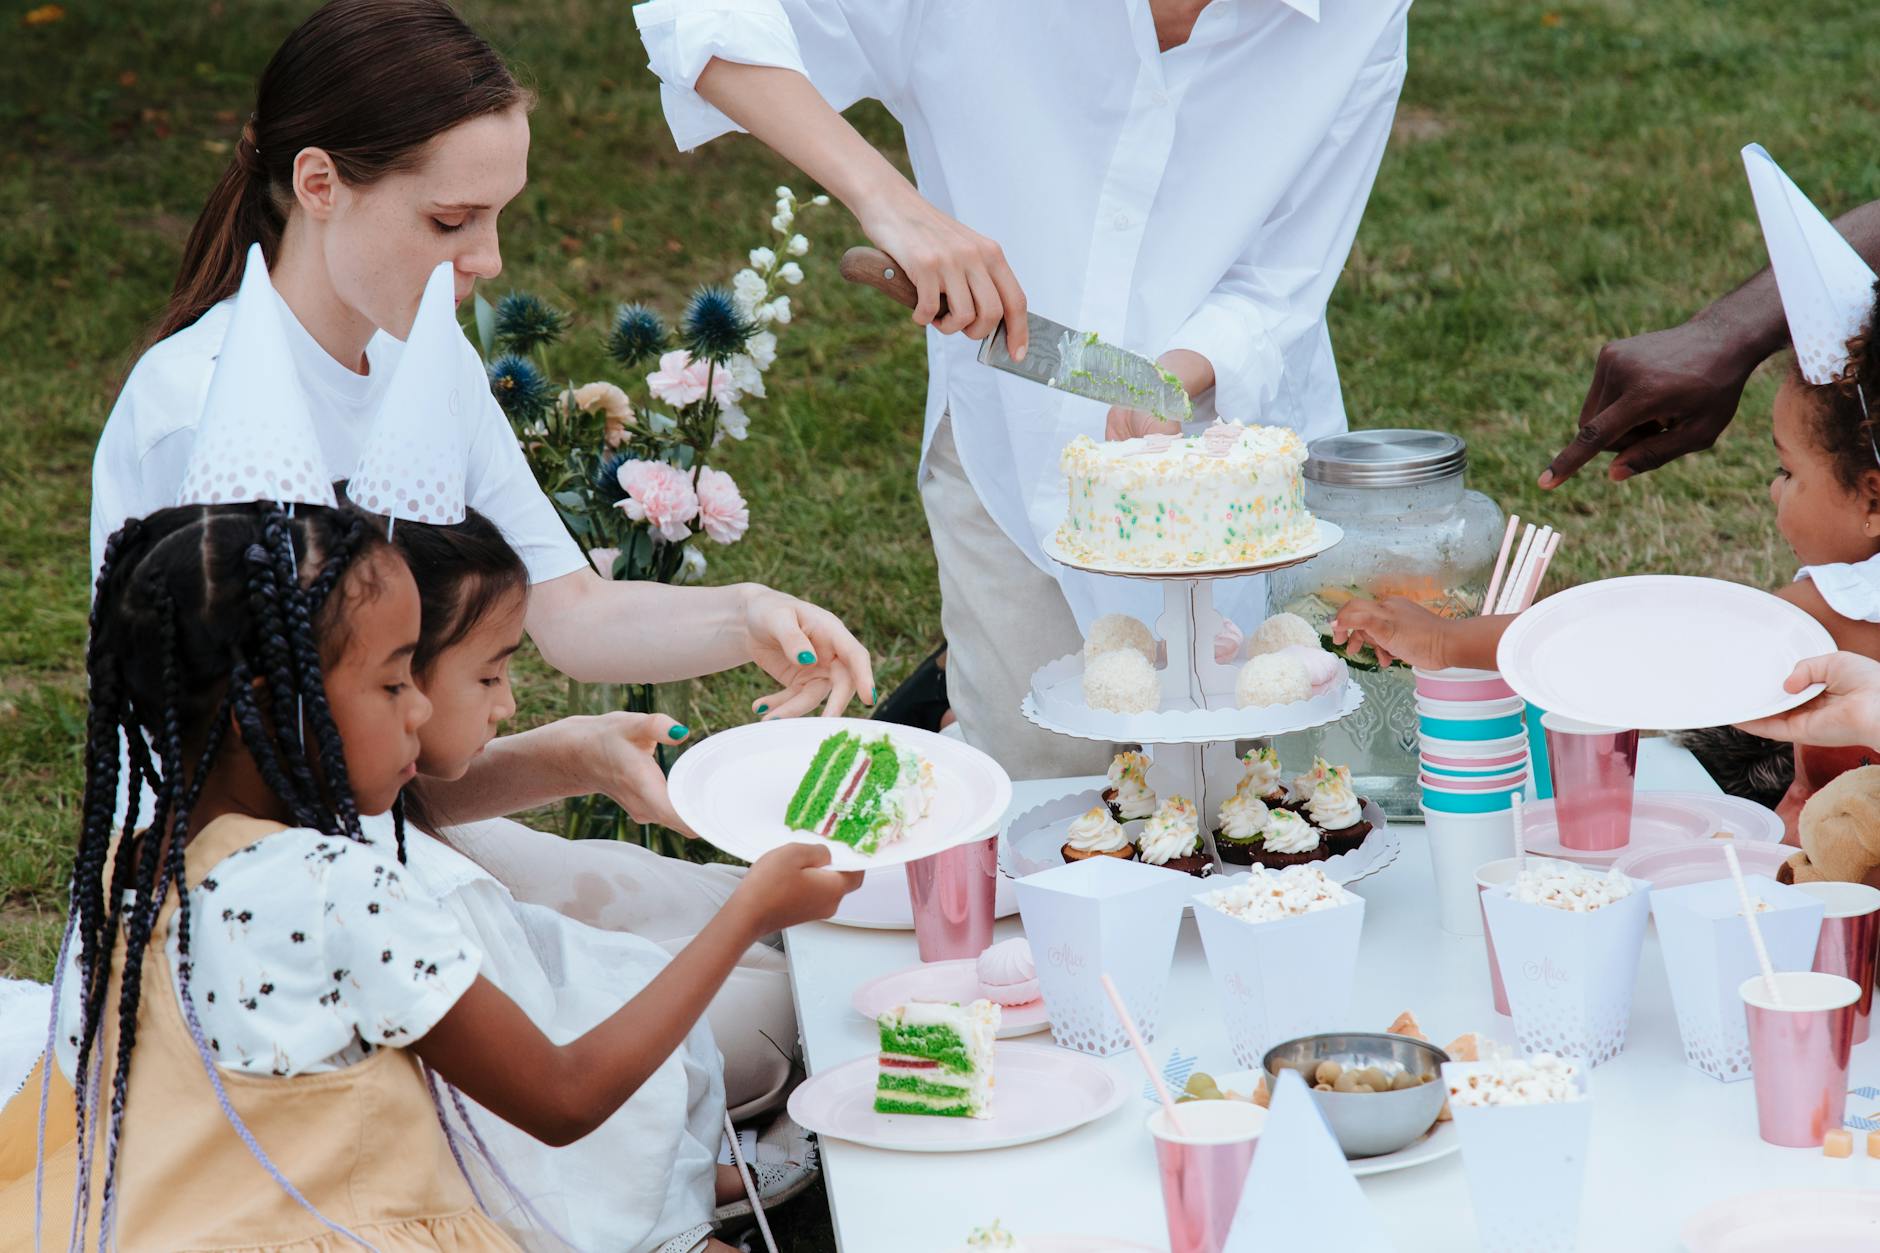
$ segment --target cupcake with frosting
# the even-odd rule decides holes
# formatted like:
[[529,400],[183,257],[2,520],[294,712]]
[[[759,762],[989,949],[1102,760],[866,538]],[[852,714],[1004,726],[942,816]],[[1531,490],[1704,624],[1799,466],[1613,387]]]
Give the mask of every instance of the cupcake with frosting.
[[1067,841],[1060,850],[1067,863],[1105,855],[1126,860],[1135,858],[1137,851],[1124,829],[1114,818],[1109,810],[1102,806],[1094,806],[1071,824],[1067,832]]
[[1271,812],[1258,849],[1252,856],[1252,862],[1273,869],[1325,860],[1332,852],[1322,837],[1322,833],[1297,813],[1282,809]]
[[1193,803],[1181,796],[1170,796],[1156,811],[1139,833],[1139,859],[1148,864],[1162,866],[1198,877],[1206,877],[1213,872],[1213,861],[1202,851],[1197,812]]
[[1288,786],[1285,807],[1301,814],[1305,813],[1320,782],[1330,774],[1332,767],[1322,758],[1315,758],[1309,770],[1294,777]]
[[1354,791],[1349,766],[1332,767],[1319,759],[1313,768],[1318,777],[1305,810],[1312,824],[1324,832],[1324,841],[1334,855],[1358,848],[1373,827],[1363,819],[1362,802]]
[[1156,811],[1157,797],[1145,780],[1150,760],[1140,752],[1126,751],[1116,755],[1107,772],[1108,785],[1101,796],[1118,822],[1133,821],[1150,817]]
[[1237,865],[1251,865],[1270,820],[1270,809],[1251,789],[1244,786],[1238,789],[1221,805],[1214,834],[1216,850],[1224,862]]
[[1243,776],[1236,786],[1236,795],[1244,794],[1261,801],[1269,808],[1278,807],[1286,802],[1288,795],[1277,753],[1271,746],[1248,750],[1241,758],[1244,768]]

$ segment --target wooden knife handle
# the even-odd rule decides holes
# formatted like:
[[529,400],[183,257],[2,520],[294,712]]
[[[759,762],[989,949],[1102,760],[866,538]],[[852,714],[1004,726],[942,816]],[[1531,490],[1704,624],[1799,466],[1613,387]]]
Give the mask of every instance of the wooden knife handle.
[[[894,259],[880,250],[865,245],[847,249],[839,263],[839,272],[846,280],[874,288],[909,309],[915,308],[918,297],[917,288]],[[948,307],[943,294],[934,320],[942,318],[946,315]]]

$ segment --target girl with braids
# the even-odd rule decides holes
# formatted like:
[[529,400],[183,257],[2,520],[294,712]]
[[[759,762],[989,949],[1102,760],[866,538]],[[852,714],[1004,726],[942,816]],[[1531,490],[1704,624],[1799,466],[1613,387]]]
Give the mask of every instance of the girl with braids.
[[[479,971],[483,953],[405,864],[401,824],[378,824],[416,772],[431,704],[411,679],[423,615],[412,574],[377,526],[351,510],[247,504],[166,509],[114,535],[94,599],[87,788],[72,894],[74,937],[62,974],[54,1053],[78,1094],[76,1150],[67,1176],[48,1160],[41,1231],[79,1248],[93,1231],[127,1249],[332,1249],[347,1241],[382,1249],[515,1247],[482,1211],[435,1113],[418,1061],[487,1110],[551,1144],[580,1139],[626,1102],[688,1036],[740,952],[758,936],[830,912],[856,878],[827,870],[825,849],[762,858],[712,925],[633,1000],[566,1043],[553,1043]],[[113,824],[120,730],[129,738],[129,764],[149,782],[156,808]],[[20,1221],[16,1188],[0,1197],[0,1224]]]

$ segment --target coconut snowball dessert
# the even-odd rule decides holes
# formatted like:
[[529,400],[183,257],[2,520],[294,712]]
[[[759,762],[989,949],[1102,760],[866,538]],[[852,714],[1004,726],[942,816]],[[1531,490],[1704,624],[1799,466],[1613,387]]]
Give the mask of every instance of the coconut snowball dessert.
[[1236,786],[1236,794],[1244,793],[1260,800],[1270,808],[1284,804],[1287,799],[1287,790],[1282,778],[1282,769],[1275,749],[1267,747],[1250,750],[1241,757],[1244,769],[1243,776]]
[[1067,840],[1060,851],[1067,863],[1099,856],[1108,856],[1126,860],[1133,859],[1137,851],[1121,825],[1116,822],[1109,810],[1102,806],[1094,806],[1071,824],[1067,832]]
[[1170,796],[1145,825],[1139,836],[1138,856],[1144,863],[1161,866],[1198,877],[1206,877],[1213,873],[1213,862],[1202,850],[1197,812],[1192,802],[1181,796]]
[[1082,685],[1085,702],[1091,708],[1126,714],[1154,712],[1160,704],[1160,683],[1154,667],[1141,653],[1131,647],[1099,654],[1085,663]]
[[1038,1000],[1041,994],[1030,943],[1021,936],[989,947],[977,958],[977,977],[982,998],[1007,1007],[1026,1005]]
[[1310,674],[1298,657],[1276,654],[1264,654],[1253,658],[1243,665],[1236,679],[1235,698],[1237,707],[1267,707],[1294,704],[1308,699],[1314,694]]
[[1148,627],[1141,621],[1125,614],[1115,613],[1105,615],[1097,620],[1084,640],[1083,655],[1087,664],[1103,653],[1129,649],[1139,653],[1153,665],[1157,655],[1157,644]]
[[1252,864],[1270,820],[1270,812],[1266,804],[1250,792],[1237,789],[1221,806],[1214,834],[1216,850],[1224,862],[1245,866]]
[[1101,795],[1112,815],[1118,822],[1145,819],[1155,812],[1157,796],[1145,781],[1150,762],[1141,752],[1125,751],[1115,756],[1107,772],[1108,786]]
[[1333,853],[1323,840],[1321,832],[1298,814],[1283,809],[1270,812],[1266,828],[1261,837],[1259,849],[1253,854],[1252,863],[1275,869],[1325,860]]
[[1346,680],[1347,668],[1345,663],[1335,655],[1316,645],[1309,647],[1291,645],[1266,656],[1289,657],[1298,661],[1305,670],[1311,687],[1311,695],[1315,697],[1341,690]]
[[1325,841],[1334,854],[1358,848],[1372,829],[1372,825],[1363,819],[1362,800],[1354,793],[1349,766],[1331,767],[1321,759],[1315,759],[1313,772],[1317,778],[1305,811],[1312,823],[1324,833]]
[[1298,647],[1322,651],[1319,633],[1301,616],[1283,611],[1266,619],[1247,639],[1247,655],[1249,659],[1277,652],[1290,647]]

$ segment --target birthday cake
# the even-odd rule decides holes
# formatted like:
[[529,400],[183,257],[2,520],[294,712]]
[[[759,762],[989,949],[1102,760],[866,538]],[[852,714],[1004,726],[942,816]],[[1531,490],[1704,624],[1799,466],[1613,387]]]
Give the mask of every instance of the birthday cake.
[[911,1001],[882,1014],[877,1021],[880,1049],[875,1108],[879,1113],[982,1118],[991,1118],[994,1045],[1002,1014],[997,1004],[981,998],[964,1007],[953,1003]]
[[788,829],[813,833],[850,846],[862,854],[874,854],[880,846],[897,841],[929,811],[936,788],[932,764],[913,751],[899,747],[886,734],[869,740],[844,730],[822,740],[786,809],[785,822]]
[[1315,534],[1315,521],[1304,505],[1302,470],[1307,455],[1305,443],[1290,429],[1217,422],[1198,437],[1154,436],[1100,443],[1082,435],[1065,447],[1060,464],[1068,482],[1069,510],[1057,533],[1057,545],[1069,557],[1087,563],[1152,569],[1251,564],[1301,550]]

